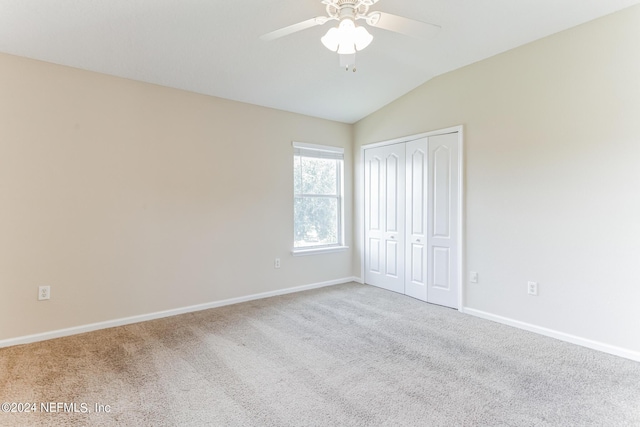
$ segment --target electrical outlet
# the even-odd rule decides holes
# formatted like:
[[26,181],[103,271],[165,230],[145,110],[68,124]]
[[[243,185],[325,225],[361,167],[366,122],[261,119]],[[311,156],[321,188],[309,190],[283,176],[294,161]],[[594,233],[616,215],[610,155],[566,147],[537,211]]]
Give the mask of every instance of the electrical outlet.
[[470,274],[470,282],[473,283],[478,283],[478,273],[474,271],[471,271]]
[[538,295],[538,283],[536,282],[529,281],[527,285],[527,290],[529,295],[536,296]]
[[38,291],[38,300],[49,300],[50,298],[51,291],[50,286],[39,286]]
[[275,258],[274,263],[274,267],[275,269],[279,269],[281,266],[281,262],[280,258]]

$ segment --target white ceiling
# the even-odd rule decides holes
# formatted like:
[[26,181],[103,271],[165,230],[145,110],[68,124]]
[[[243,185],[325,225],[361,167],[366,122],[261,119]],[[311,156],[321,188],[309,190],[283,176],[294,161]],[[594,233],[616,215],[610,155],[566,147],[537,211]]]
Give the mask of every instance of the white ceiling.
[[325,7],[317,0],[0,0],[0,52],[17,55],[132,79],[348,123],[357,121],[435,76],[635,4],[640,0],[381,0],[370,8],[440,25],[442,29],[434,39],[422,41],[375,28],[369,28],[374,37],[372,44],[357,55],[357,73],[347,72],[338,66],[338,55],[327,50],[319,39],[335,21],[270,42],[259,40],[260,35],[325,13]]

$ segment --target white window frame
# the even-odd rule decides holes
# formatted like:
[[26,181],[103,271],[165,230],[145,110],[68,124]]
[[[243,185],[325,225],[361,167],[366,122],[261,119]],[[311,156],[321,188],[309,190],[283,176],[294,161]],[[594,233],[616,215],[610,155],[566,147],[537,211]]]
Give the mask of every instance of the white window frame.
[[[294,156],[300,155],[309,154],[309,157],[324,158],[340,160],[338,164],[337,179],[338,181],[336,186],[338,191],[338,196],[325,196],[332,198],[337,198],[338,210],[337,227],[338,225],[338,243],[334,244],[302,247],[293,247],[292,252],[293,256],[309,255],[321,253],[337,252],[349,249],[345,246],[344,213],[344,148],[330,146],[297,142],[293,142]],[[294,203],[296,197],[304,197],[304,194],[296,194],[294,191]],[[307,195],[317,197],[319,195]],[[294,218],[294,230],[295,228],[295,216]]]

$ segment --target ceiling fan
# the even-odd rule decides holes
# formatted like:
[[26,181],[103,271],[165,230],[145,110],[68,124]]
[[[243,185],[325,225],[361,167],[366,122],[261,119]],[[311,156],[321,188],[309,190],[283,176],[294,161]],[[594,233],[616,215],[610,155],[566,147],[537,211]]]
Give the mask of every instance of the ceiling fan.
[[367,47],[374,38],[363,26],[357,26],[355,21],[364,20],[369,26],[399,33],[419,39],[427,39],[434,35],[441,27],[437,25],[419,21],[383,12],[375,11],[369,12],[370,7],[380,0],[320,0],[326,7],[327,16],[319,16],[264,34],[260,38],[266,41],[277,39],[312,27],[322,25],[332,20],[339,21],[338,26],[330,29],[321,40],[324,46],[340,55],[340,65],[349,69],[350,65],[355,72],[355,53]]

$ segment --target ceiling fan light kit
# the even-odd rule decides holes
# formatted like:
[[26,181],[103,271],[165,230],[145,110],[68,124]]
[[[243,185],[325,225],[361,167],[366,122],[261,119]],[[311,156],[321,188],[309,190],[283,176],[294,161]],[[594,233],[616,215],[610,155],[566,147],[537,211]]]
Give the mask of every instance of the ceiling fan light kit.
[[373,37],[365,27],[356,25],[356,20],[364,20],[367,25],[399,33],[421,39],[428,38],[441,28],[436,25],[426,23],[378,11],[369,13],[369,8],[380,0],[320,0],[326,7],[327,16],[321,16],[279,29],[261,36],[262,40],[269,41],[318,25],[322,25],[331,20],[339,21],[339,25],[328,30],[321,40],[324,46],[330,50],[339,54],[340,58],[340,65],[348,70],[351,65],[355,72],[355,53],[364,49],[372,42]]
[[325,47],[334,52],[341,54],[355,54],[356,51],[361,51],[369,45],[374,38],[364,27],[360,26],[356,27],[354,22],[348,18],[342,20],[337,28],[331,28],[321,40]]

